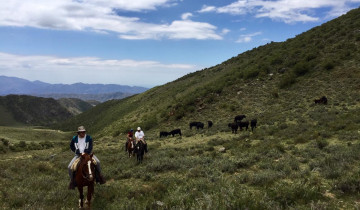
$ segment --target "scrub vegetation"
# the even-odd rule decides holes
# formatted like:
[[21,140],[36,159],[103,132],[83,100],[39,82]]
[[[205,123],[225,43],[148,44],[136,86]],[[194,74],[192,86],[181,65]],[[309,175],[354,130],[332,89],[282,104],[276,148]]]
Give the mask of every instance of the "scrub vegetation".
[[[53,127],[63,131],[28,128],[16,128],[0,127],[0,187],[0,209],[69,209],[77,207],[78,192],[67,189],[69,179],[66,168],[72,157],[69,147],[71,137],[78,126],[83,124],[94,138],[94,152],[100,160],[107,183],[103,185],[96,185],[93,209],[356,209],[360,208],[359,198],[360,188],[360,35],[360,8],[282,43],[271,43],[238,55],[216,66],[187,75],[172,82],[124,99],[108,101]],[[136,158],[129,158],[124,150],[125,137],[128,130],[140,126],[144,130],[150,151],[145,156],[142,164],[136,164]],[[233,135],[227,125],[239,114],[246,114],[245,120],[256,118],[259,124],[253,132],[243,130]],[[206,124],[208,120],[214,121],[213,127],[198,130],[189,128],[189,122],[200,121]],[[176,128],[182,129],[182,136],[159,138],[159,131],[169,131]],[[328,104],[315,104],[314,100],[326,95]],[[43,141],[51,145],[45,147]]]

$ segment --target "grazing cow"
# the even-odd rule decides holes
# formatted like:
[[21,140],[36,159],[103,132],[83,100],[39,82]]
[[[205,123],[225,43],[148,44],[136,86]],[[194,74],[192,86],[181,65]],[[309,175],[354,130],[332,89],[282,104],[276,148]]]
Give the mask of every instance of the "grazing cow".
[[242,121],[241,120],[247,117],[244,115],[237,115],[236,117],[235,115],[234,122]]
[[251,129],[252,133],[253,131],[253,129],[256,128],[257,123],[257,119],[253,119],[250,121]]
[[170,135],[170,133],[165,131],[161,131],[160,134],[160,138],[163,137],[168,137],[166,136]]
[[327,103],[327,98],[324,96],[323,95],[320,99],[316,99],[314,100],[315,104],[322,104],[326,105]]
[[189,124],[191,130],[192,128],[193,127],[197,127],[197,126],[199,122],[190,122]]
[[208,128],[211,128],[213,124],[213,122],[212,121],[208,121]]
[[198,122],[196,126],[198,130],[199,128],[203,129],[204,127],[204,123],[200,122]]
[[177,134],[180,134],[178,135],[182,136],[181,131],[181,129],[175,129],[171,131],[170,130],[169,135],[172,135],[173,137]]
[[237,122],[237,123],[241,131],[243,127],[245,127],[247,131],[249,126],[249,121],[243,121],[245,122],[239,121],[241,122]]
[[232,133],[236,134],[237,133],[238,125],[237,123],[229,123],[228,126],[229,127],[232,129]]

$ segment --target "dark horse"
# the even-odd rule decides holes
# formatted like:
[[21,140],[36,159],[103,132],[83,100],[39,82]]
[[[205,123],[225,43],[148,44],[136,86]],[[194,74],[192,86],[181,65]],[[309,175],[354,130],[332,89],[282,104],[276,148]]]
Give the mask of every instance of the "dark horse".
[[127,143],[127,150],[129,154],[129,157],[131,157],[134,152],[135,146],[135,144],[132,138],[131,137]]
[[79,204],[79,208],[83,208],[84,203],[83,199],[84,199],[83,189],[86,185],[88,187],[87,194],[87,198],[86,202],[87,204],[90,209],[91,199],[94,192],[95,171],[95,164],[93,158],[93,154],[90,155],[85,153],[86,154],[82,154],[80,158],[80,162],[76,171],[75,178],[76,183],[78,190],[80,194]]
[[135,149],[135,151],[134,151],[136,154],[138,163],[142,163],[143,157],[145,152],[145,148],[144,148],[145,146],[143,142],[141,141],[140,141],[136,144]]

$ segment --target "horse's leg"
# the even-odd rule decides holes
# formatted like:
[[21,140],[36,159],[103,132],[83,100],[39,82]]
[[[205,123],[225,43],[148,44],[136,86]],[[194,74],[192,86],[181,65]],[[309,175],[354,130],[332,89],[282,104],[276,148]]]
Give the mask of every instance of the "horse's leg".
[[82,186],[78,186],[78,190],[80,195],[79,204],[79,208],[83,208],[83,197],[84,199],[83,191],[83,187]]
[[94,191],[94,183],[90,183],[92,184],[89,184],[88,188],[87,197],[88,206],[90,209],[92,196],[93,195]]

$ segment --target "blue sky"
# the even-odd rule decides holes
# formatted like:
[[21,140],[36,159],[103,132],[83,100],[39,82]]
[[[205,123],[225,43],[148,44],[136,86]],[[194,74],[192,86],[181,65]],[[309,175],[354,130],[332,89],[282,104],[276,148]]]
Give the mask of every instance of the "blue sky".
[[45,82],[70,84],[78,82],[97,84],[115,84],[150,87],[165,84],[191,72],[216,65],[243,52],[273,41],[277,42],[284,41],[360,6],[360,0],[189,0],[40,0],[0,0],[0,75],[18,77],[33,81],[38,80]]

